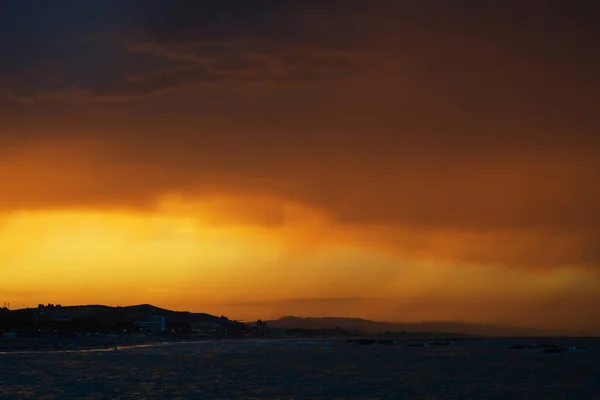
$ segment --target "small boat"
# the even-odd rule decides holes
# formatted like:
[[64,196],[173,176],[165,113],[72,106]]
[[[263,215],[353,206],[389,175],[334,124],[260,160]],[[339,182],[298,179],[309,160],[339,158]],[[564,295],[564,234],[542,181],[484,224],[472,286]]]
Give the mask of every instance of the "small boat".
[[433,346],[448,346],[452,343],[445,341],[433,341],[429,343]]
[[425,343],[411,343],[406,346],[410,347],[430,347],[430,345],[429,344],[424,342]]
[[524,344],[518,344],[516,345],[510,346],[510,349],[518,350],[525,349],[534,349],[538,346],[534,345]]

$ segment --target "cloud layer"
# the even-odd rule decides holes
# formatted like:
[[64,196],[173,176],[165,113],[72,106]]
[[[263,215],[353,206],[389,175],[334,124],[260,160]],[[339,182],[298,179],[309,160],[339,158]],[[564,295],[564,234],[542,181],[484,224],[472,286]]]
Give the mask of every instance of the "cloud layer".
[[268,1],[23,1],[6,3],[0,15],[0,49],[4,57],[0,67],[1,116],[0,183],[3,209],[154,209],[161,198],[175,194],[191,204],[217,196],[254,200],[250,222],[232,209],[228,211],[243,223],[258,225],[285,224],[286,204],[295,203],[327,219],[328,230],[344,240],[419,258],[438,258],[461,263],[543,268],[600,265],[599,243],[600,207],[599,123],[595,110],[600,92],[597,5],[554,2],[465,2]]

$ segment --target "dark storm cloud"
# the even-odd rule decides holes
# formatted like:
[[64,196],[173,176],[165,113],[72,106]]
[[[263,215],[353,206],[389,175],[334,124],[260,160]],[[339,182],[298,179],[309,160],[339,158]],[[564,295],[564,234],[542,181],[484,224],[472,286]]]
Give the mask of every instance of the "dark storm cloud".
[[0,47],[3,57],[0,67],[0,83],[5,91],[9,91],[19,98],[42,93],[53,93],[80,86],[95,87],[114,81],[114,76],[121,76],[127,67],[119,62],[123,52],[106,44],[103,40],[97,39],[117,32],[119,22],[114,13],[117,1],[98,2],[59,1],[50,2],[40,1],[7,1],[2,3],[0,14]]
[[[55,98],[80,100],[121,98],[132,99],[166,91],[177,87],[204,84],[222,85],[230,89],[250,84],[275,84],[331,81],[355,72],[368,64],[375,65],[391,57],[406,59],[400,74],[411,73],[419,84],[420,98],[434,105],[445,97],[457,97],[456,107],[470,107],[484,118],[491,108],[508,108],[502,98],[518,94],[527,102],[540,102],[547,107],[570,107],[572,113],[587,114],[587,104],[574,105],[563,100],[577,94],[591,101],[596,89],[599,63],[598,6],[591,2],[532,2],[418,1],[398,2],[353,0],[349,1],[237,0],[212,1],[192,0],[54,1],[15,0],[3,2],[0,17],[0,49],[4,57],[0,69],[0,91],[13,99]],[[515,84],[528,86],[529,93],[511,91]],[[544,87],[548,80],[562,80],[565,85]],[[494,91],[484,94],[479,91],[494,84]],[[419,74],[428,77],[424,85]],[[547,96],[534,96],[541,92],[549,92]]]
[[[0,46],[5,57],[0,64],[0,92],[13,100],[47,100],[27,107],[0,107],[3,146],[0,155],[13,154],[0,166],[11,172],[0,176],[3,208],[148,207],[163,193],[187,193],[192,198],[213,192],[291,200],[325,213],[337,224],[377,231],[382,241],[425,255],[441,254],[457,260],[514,265],[548,264],[600,264],[597,241],[600,222],[600,145],[597,106],[600,102],[600,47],[598,7],[594,2],[521,1],[157,1],[38,1],[2,2]],[[97,104],[57,100],[127,100]]]
[[141,1],[137,0],[80,2],[74,1],[41,2],[30,0],[3,2],[0,46],[4,59],[0,69],[0,88],[14,99],[55,98],[96,99],[131,98],[162,92],[178,86],[202,83],[215,83],[219,84],[270,81],[297,81],[330,79],[352,67],[346,53],[352,46],[352,30],[347,18],[349,10],[356,11],[360,2],[230,1]]

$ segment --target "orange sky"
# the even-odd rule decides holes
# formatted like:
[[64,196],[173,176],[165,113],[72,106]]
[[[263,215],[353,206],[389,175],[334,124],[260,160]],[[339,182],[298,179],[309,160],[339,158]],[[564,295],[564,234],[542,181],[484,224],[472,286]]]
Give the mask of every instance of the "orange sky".
[[[238,13],[214,7],[232,29],[210,24],[202,28],[184,16],[204,16],[203,6],[181,0],[142,12],[125,8],[115,15],[110,0],[102,11],[88,4],[61,10],[66,29],[48,21],[48,37],[39,37],[15,25],[1,25],[25,43],[17,52],[12,43],[0,41],[9,63],[0,68],[0,299],[18,308],[42,303],[118,305],[148,303],[174,309],[206,312],[240,319],[275,318],[285,315],[316,316],[351,316],[394,321],[453,320],[600,333],[600,321],[592,315],[600,302],[600,164],[599,123],[592,106],[598,103],[599,87],[593,25],[573,16],[586,10],[559,13],[551,5],[511,9],[499,4],[478,8],[369,5],[363,2],[269,6]],[[16,7],[12,12],[24,19],[32,10]],[[50,5],[36,12],[55,15]],[[85,24],[92,15],[100,15],[95,24]],[[312,25],[314,35],[301,28]]]

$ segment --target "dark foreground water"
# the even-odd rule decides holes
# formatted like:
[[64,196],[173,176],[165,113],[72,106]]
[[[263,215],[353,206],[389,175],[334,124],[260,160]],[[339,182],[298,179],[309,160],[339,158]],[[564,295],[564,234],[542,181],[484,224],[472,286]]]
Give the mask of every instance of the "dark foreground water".
[[421,348],[398,346],[365,346],[335,342],[204,342],[189,344],[173,344],[98,352],[73,352],[0,354],[0,399],[331,399],[471,399],[600,400],[600,339],[578,339],[567,343],[589,347],[589,351],[547,354],[538,349],[510,350],[509,345],[524,341],[512,340],[486,340],[479,342],[458,342],[449,347]]

